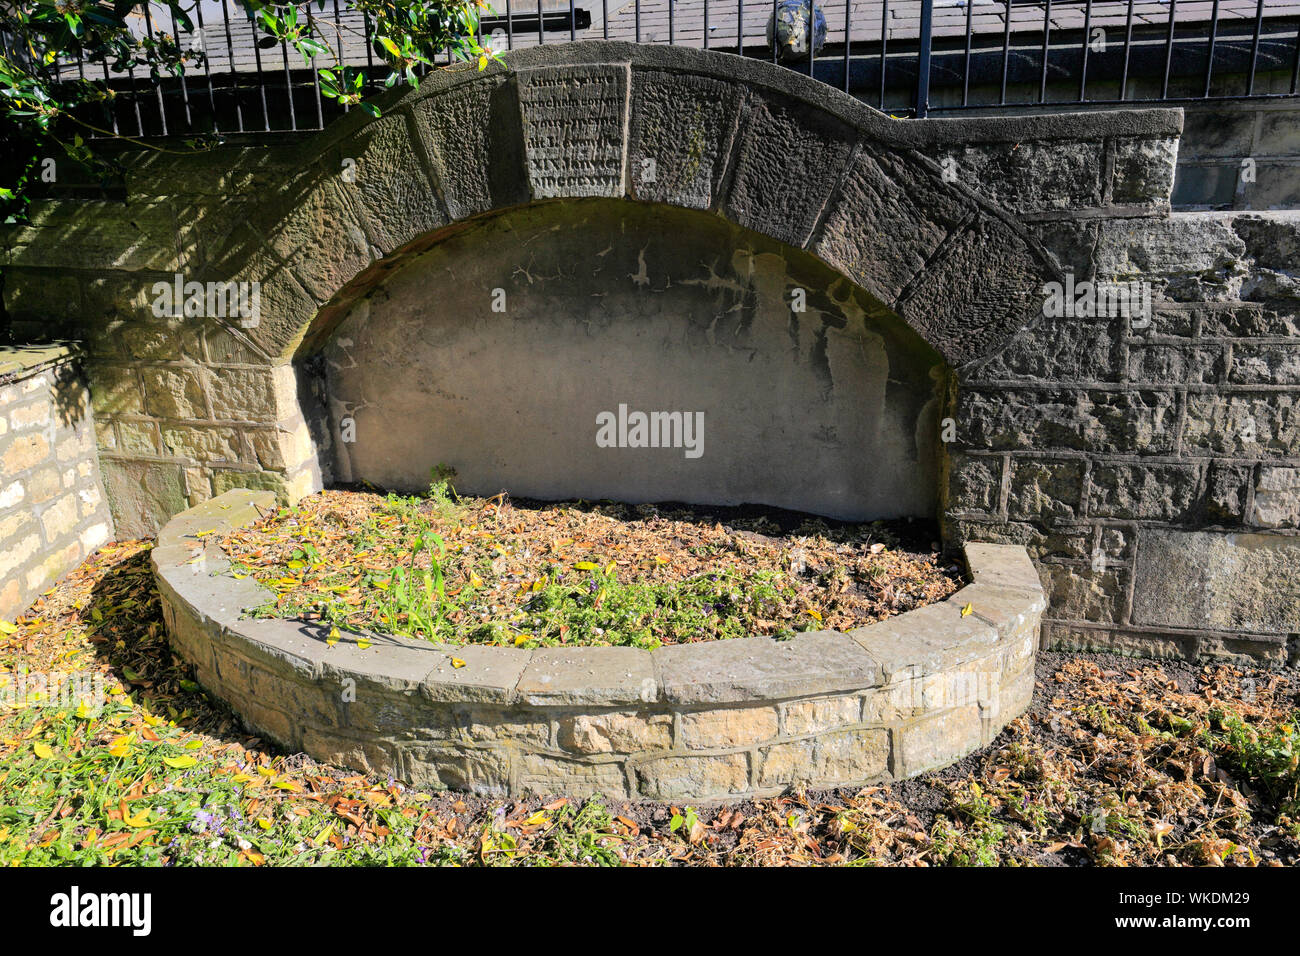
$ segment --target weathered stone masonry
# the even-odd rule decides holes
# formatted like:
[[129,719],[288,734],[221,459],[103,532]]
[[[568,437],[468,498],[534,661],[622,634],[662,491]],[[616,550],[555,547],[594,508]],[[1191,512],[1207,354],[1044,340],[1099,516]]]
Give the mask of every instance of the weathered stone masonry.
[[68,347],[0,348],[0,620],[11,620],[44,590],[113,536],[112,520],[101,489],[88,392]]
[[[1023,542],[1036,562],[1049,598],[1044,644],[1190,656],[1243,654],[1278,662],[1294,659],[1300,626],[1299,427],[1300,231],[1295,213],[1171,213],[1169,202],[1182,115],[1172,110],[895,122],[807,78],[754,61],[682,49],[591,43],[515,52],[487,75],[459,68],[434,75],[372,122],[358,113],[298,145],[223,150],[192,160],[141,156],[131,170],[128,204],[47,203],[34,226],[5,233],[6,306],[21,326],[62,319],[86,344],[107,488],[123,532],[154,531],[167,516],[234,486],[266,487],[291,500],[322,481],[309,363],[353,301],[382,286],[386,272],[477,218],[533,201],[610,197],[709,210],[741,226],[814,254],[907,322],[949,362],[956,441],[947,447],[942,511],[947,539]],[[156,321],[145,306],[148,286],[179,271],[196,280],[262,282],[262,324],[247,330],[227,321]],[[1042,319],[1040,287],[1071,269],[1075,277],[1150,281],[1157,301],[1151,326],[1135,329],[1116,319]],[[356,160],[354,183],[340,178],[343,158]],[[655,181],[640,180],[644,159],[656,160]]]
[[1022,547],[972,544],[964,551],[974,581],[947,600],[850,632],[802,633],[785,642],[758,637],[641,650],[621,647],[519,649],[496,646],[451,647],[376,634],[365,648],[351,632],[330,647],[320,627],[285,621],[243,619],[240,611],[271,596],[251,579],[230,577],[216,538],[255,519],[275,501],[270,492],[232,491],[183,513],[164,527],[152,556],[172,645],[192,665],[202,685],[232,705],[253,729],[286,747],[338,765],[400,777],[419,787],[467,789],[494,795],[531,793],[700,802],[778,793],[792,785],[845,786],[900,779],[950,762],[988,742],[1030,703],[1043,599],[1042,587]]

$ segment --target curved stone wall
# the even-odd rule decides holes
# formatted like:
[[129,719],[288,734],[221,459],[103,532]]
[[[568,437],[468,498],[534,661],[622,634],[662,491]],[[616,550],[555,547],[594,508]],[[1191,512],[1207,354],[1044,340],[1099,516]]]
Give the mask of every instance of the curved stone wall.
[[267,593],[251,579],[233,579],[214,540],[224,531],[249,523],[275,502],[272,493],[236,490],[176,516],[162,531],[152,557],[172,643],[206,689],[229,703],[256,733],[323,761],[398,777],[418,787],[448,787],[495,795],[537,793],[702,803],[779,792],[791,786],[849,786],[898,779],[947,764],[986,743],[1030,703],[1044,596],[1027,552],[1019,546],[968,544],[964,550],[973,581],[948,600],[846,633],[806,632],[784,642],[761,637],[667,647],[650,652],[629,648],[558,648],[452,647],[377,635],[364,650],[352,633],[330,648],[319,627],[292,622],[241,619],[241,609],[264,602]]

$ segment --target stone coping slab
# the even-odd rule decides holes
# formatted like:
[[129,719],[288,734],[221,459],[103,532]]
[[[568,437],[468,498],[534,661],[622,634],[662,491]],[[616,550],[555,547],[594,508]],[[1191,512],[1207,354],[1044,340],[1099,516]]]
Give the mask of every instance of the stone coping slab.
[[20,378],[44,368],[76,358],[79,354],[76,346],[63,343],[43,345],[0,346],[0,383]]
[[250,578],[235,579],[216,542],[220,536],[275,508],[273,492],[237,489],[181,513],[163,528],[152,556],[171,641],[207,690],[231,705],[250,728],[284,747],[367,772],[388,773],[421,786],[449,787],[496,795],[529,792],[583,796],[599,792],[611,798],[708,801],[775,793],[792,786],[856,785],[905,777],[951,762],[985,743],[1028,705],[1045,596],[1024,547],[968,543],[965,554],[973,582],[948,599],[850,632],[803,632],[786,641],[760,637],[661,647],[653,651],[622,647],[523,648],[443,645],[388,635],[343,632],[334,647],[326,643],[326,628],[299,622],[243,618],[242,611],[271,596]]

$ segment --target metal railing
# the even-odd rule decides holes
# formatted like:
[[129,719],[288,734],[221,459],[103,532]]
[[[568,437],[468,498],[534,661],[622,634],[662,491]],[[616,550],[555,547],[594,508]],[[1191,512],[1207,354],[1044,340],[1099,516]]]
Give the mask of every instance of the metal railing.
[[[834,85],[893,115],[922,117],[936,112],[1045,105],[1054,107],[1295,96],[1300,83],[1300,13],[1295,0],[826,0],[816,5],[825,22],[825,41],[816,45],[816,18],[802,17],[809,54],[794,62],[768,42],[769,24],[790,0],[625,0],[515,0],[499,0],[505,5],[483,17],[486,40],[500,50],[585,39],[616,39],[694,47],[770,59]],[[195,53],[192,67],[179,77],[157,79],[142,68],[114,73],[108,65],[74,61],[54,64],[64,78],[95,76],[115,90],[112,100],[95,108],[106,129],[136,137],[319,130],[342,109],[322,95],[316,74],[284,43],[263,47],[245,11],[231,0],[197,0],[193,31],[181,31],[165,6],[144,7],[133,29],[149,35],[167,34]],[[388,70],[365,39],[369,24],[364,15],[339,0],[312,1],[305,11],[331,34],[334,58],[365,73],[368,90],[381,90]]]

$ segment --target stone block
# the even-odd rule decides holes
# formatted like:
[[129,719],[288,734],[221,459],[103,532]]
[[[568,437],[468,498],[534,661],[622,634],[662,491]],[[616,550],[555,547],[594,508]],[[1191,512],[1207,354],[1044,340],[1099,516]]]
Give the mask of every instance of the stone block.
[[895,777],[911,776],[942,765],[980,745],[985,738],[984,720],[978,703],[968,705],[918,719],[895,731],[897,746],[894,769]]
[[803,785],[817,787],[866,782],[884,777],[889,772],[890,744],[889,732],[883,729],[838,731],[799,741],[775,744],[761,749],[757,756],[755,785],[760,788],[785,787]]
[[784,718],[783,731],[785,735],[796,736],[821,733],[857,723],[861,720],[862,700],[859,696],[839,696],[795,701],[784,705]]
[[1300,630],[1300,540],[1283,535],[1242,533],[1190,532],[1151,528],[1140,532],[1133,610],[1133,623],[1170,627],[1288,634]]
[[1149,519],[1171,521],[1186,520],[1197,508],[1203,465],[1096,463],[1091,469],[1089,485],[1089,514],[1093,516],[1130,519]]
[[243,457],[239,433],[235,428],[220,426],[163,426],[161,435],[162,443],[170,456],[206,463],[233,463],[241,461]]
[[1120,623],[1123,614],[1128,573],[1121,568],[1095,572],[1090,568],[1059,565],[1043,565],[1051,617],[1067,620],[1100,623]]
[[721,703],[852,691],[872,686],[884,679],[874,658],[850,637],[832,631],[802,633],[787,641],[758,637],[662,647],[655,651],[666,699],[677,704]]
[[[1043,284],[1054,276],[1052,270],[1024,237],[1000,220],[988,215],[977,218],[962,230],[953,234],[896,306],[896,311],[945,357],[952,366],[960,366],[976,358],[987,355],[1011,335],[1041,314]],[[969,322],[970,315],[989,317],[977,324]]]
[[52,502],[42,510],[40,518],[46,541],[52,544],[71,532],[80,520],[77,498],[74,494],[68,494]]
[[1085,383],[1119,382],[1124,370],[1120,360],[1121,320],[1077,318],[1053,318],[1041,317],[1033,327],[1012,335],[1001,350],[973,370],[975,380],[1039,380],[1058,383],[1074,381]]
[[646,714],[635,712],[608,712],[595,714],[580,714],[562,718],[559,723],[559,744],[566,750],[581,754],[633,753],[669,749],[672,744],[672,716],[667,714]]
[[746,791],[749,785],[748,758],[746,754],[725,754],[721,755],[675,756],[655,758],[637,766],[635,770],[638,792],[643,797],[663,801],[699,801],[723,798]]
[[696,74],[654,70],[634,70],[628,168],[631,191],[639,199],[705,210],[714,207],[731,148],[743,93],[736,84]]
[[1267,345],[1248,343],[1237,343],[1233,348],[1233,363],[1229,378],[1232,383],[1254,385],[1300,386],[1300,348],[1293,344],[1279,344]]
[[625,191],[624,151],[630,68],[619,65],[584,65],[518,70],[516,76],[527,169],[533,198],[622,197]]
[[1179,139],[1175,137],[1149,138],[1125,138],[1113,140],[1113,169],[1111,185],[1112,202],[1125,205],[1166,204],[1170,201],[1179,151]]
[[[275,194],[266,198],[265,211],[256,213],[250,223],[254,231],[266,237],[267,244],[282,262],[292,263],[297,281],[319,302],[328,301],[372,261],[371,243],[361,225],[361,215],[357,198],[339,176],[339,171],[323,161],[311,167]],[[264,311],[267,304],[264,294],[262,305]]]
[[509,758],[505,752],[499,750],[441,746],[432,744],[406,744],[401,747],[401,762],[404,777],[416,788],[437,790],[448,789],[464,790],[487,796],[505,796],[509,790],[510,778]]
[[416,99],[412,108],[414,121],[429,150],[449,216],[456,221],[491,209],[512,206],[530,198],[526,172],[516,84],[501,75],[486,75]]
[[1174,383],[1183,384],[1216,384],[1222,380],[1225,367],[1223,350],[1218,347],[1197,347],[1163,344],[1134,344],[1128,349],[1128,379],[1142,384],[1157,385]]
[[999,509],[1002,483],[1002,458],[998,456],[971,456],[952,452],[949,461],[949,494],[948,509],[959,513],[974,512],[996,513]]
[[534,650],[519,680],[517,689],[521,699],[532,705],[581,704],[610,705],[652,703],[658,700],[658,685],[649,652],[631,648],[617,647],[567,648],[553,647]]
[[1019,212],[1037,210],[1094,207],[1101,205],[1103,191],[1102,172],[1105,167],[1102,142],[1056,140],[1048,142],[979,143],[931,152],[938,163],[948,162],[958,182],[984,195],[998,205]]
[[1040,521],[1049,520],[1056,521],[1073,519],[1078,513],[1082,494],[1084,465],[1080,460],[1054,461],[1015,459],[1013,463],[1008,502],[1008,514],[1013,518],[1034,518]]
[[680,718],[680,738],[682,745],[690,749],[712,749],[748,747],[777,737],[779,733],[778,710],[773,705],[741,708],[717,709],[684,714]]
[[433,667],[426,676],[422,692],[433,701],[476,701],[509,704],[517,699],[516,691],[531,655],[513,648],[467,646],[461,647],[440,647]]
[[622,765],[614,762],[585,762],[547,754],[527,753],[518,758],[517,784],[520,791],[541,796],[565,795],[571,797],[584,798],[598,794],[608,800],[621,800],[628,796],[626,777]]
[[1039,391],[1008,388],[993,392],[981,388],[963,391],[958,402],[957,432],[968,446],[981,449],[1011,451],[1031,448],[1038,452],[1057,450],[1143,454],[1171,454],[1176,446],[1178,418],[1176,397],[1171,392],[1152,390],[1114,392],[1097,390],[1050,389]]
[[730,189],[722,208],[726,216],[734,222],[797,247],[805,246],[850,154],[855,137],[853,130],[836,117],[776,94],[754,96],[747,112],[743,115]]
[[180,466],[169,463],[125,460],[118,458],[105,458],[100,461],[105,490],[111,505],[118,532],[124,538],[143,537],[153,535],[167,518],[184,510],[188,504],[184,493]]
[[1239,458],[1270,457],[1292,457],[1300,443],[1300,395],[1283,392],[1268,393],[1209,393],[1188,394],[1184,444],[1209,454]]
[[205,419],[209,417],[200,376],[196,370],[165,367],[144,367],[140,373],[144,384],[147,410],[151,414],[162,418],[175,419]]
[[35,467],[51,456],[51,448],[45,435],[38,433],[13,436],[0,453],[0,474],[11,476]]
[[843,270],[881,302],[892,304],[912,279],[921,272],[947,235],[973,212],[973,204],[936,180],[936,174],[902,155],[881,149],[864,147],[857,153],[828,209],[824,223],[811,246],[817,255]]
[[447,224],[436,190],[421,162],[423,147],[406,114],[402,112],[387,115],[368,124],[337,148],[340,156],[339,180],[345,190],[353,192],[369,233],[384,253],[391,253],[403,245]]
[[1300,528],[1300,467],[1261,466],[1255,488],[1252,523],[1267,528]]

